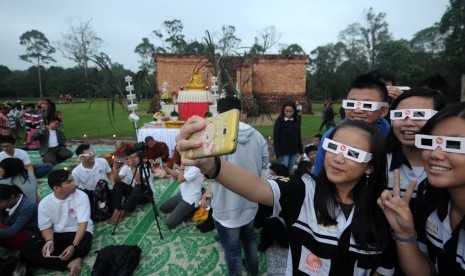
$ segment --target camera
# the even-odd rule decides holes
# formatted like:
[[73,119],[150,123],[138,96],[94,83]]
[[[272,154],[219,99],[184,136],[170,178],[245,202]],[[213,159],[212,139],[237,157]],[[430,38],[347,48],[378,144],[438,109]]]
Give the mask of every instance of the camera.
[[127,159],[123,157],[118,157],[116,161],[116,163],[123,164],[124,164],[124,163]]
[[134,147],[137,153],[138,158],[139,157],[143,157],[145,155],[146,145],[144,142],[139,142],[135,144]]

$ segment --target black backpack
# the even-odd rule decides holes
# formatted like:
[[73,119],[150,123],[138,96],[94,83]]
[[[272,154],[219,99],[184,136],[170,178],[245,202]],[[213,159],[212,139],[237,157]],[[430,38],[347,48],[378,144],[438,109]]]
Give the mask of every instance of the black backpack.
[[109,188],[107,180],[100,179],[97,183],[94,191],[93,192],[93,196],[91,204],[91,219],[96,222],[101,221],[108,219],[112,215],[111,192]]
[[6,258],[0,258],[0,275],[9,276],[32,276],[34,275],[30,269],[23,262],[19,260],[15,257],[10,257]]
[[108,275],[115,276],[127,276],[131,275],[138,265],[140,260],[141,250],[137,245],[112,245],[102,248],[98,253],[96,259],[91,272],[91,276],[104,276]]

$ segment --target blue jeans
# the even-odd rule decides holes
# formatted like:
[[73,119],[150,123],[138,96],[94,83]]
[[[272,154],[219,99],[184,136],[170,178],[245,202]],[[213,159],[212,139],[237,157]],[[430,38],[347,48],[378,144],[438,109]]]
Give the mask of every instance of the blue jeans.
[[289,173],[291,173],[293,170],[294,166],[296,163],[297,158],[297,154],[292,154],[294,155],[285,155],[281,156],[278,162],[284,165],[289,169]]
[[253,227],[253,219],[250,223],[238,228],[227,228],[223,226],[215,220],[215,224],[219,238],[219,240],[224,250],[227,267],[228,271],[227,275],[229,276],[242,275],[242,264],[241,243],[244,249],[245,263],[247,271],[250,275],[258,275],[258,260],[257,247],[256,234]]
[[53,164],[51,163],[43,163],[41,164],[33,164],[34,172],[34,176],[35,174],[36,178],[41,178],[49,173],[53,168]]

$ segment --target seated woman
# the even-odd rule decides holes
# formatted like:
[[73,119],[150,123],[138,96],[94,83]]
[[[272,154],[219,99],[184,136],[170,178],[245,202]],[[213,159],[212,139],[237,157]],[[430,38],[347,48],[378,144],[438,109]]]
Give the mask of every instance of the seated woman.
[[43,238],[42,242],[30,243],[21,250],[20,256],[30,267],[39,267],[48,269],[61,270],[68,268],[70,271],[70,275],[81,275],[82,260],[89,252],[91,248],[93,236],[93,223],[90,217],[90,205],[88,197],[84,192],[78,189],[69,170],[62,170],[51,171],[48,178],[48,183],[53,192],[42,199],[38,208],[38,224]]
[[3,247],[14,250],[18,250],[31,241],[35,237],[39,237],[39,230],[37,226],[37,205],[21,194],[19,190],[16,186],[0,184],[0,209],[1,213],[0,218],[0,246]]
[[27,171],[25,168],[23,161],[17,158],[6,158],[0,162],[0,184],[15,185],[19,188],[22,192],[30,201],[35,203],[39,201],[39,197],[37,192],[37,188],[38,184],[33,172]]
[[201,190],[204,177],[198,168],[193,166],[186,166],[188,167],[181,166],[177,176],[177,180],[180,184],[179,188],[181,192],[169,199],[160,206],[160,211],[164,213],[171,213],[167,219],[167,223],[168,229],[174,229],[180,224],[186,221],[192,217],[199,205],[199,202],[202,196]]

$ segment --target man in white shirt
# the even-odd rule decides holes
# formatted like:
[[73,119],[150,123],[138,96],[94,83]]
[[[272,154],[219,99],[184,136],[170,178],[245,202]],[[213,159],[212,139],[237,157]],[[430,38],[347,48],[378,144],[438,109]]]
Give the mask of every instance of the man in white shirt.
[[[112,202],[114,209],[113,213],[107,223],[116,224],[129,213],[133,212],[137,205],[140,204],[150,202],[153,198],[153,177],[152,170],[147,163],[143,163],[137,152],[132,148],[128,148],[125,152],[128,157],[123,165],[116,162],[113,163],[113,172],[114,187],[112,193]],[[143,175],[141,177],[141,171]]]
[[77,167],[73,169],[72,174],[74,181],[78,186],[81,189],[90,191],[94,191],[96,185],[98,181],[102,179],[108,182],[108,183],[112,183],[111,179],[112,179],[111,169],[106,159],[102,158],[95,158],[95,152],[91,149],[90,145],[83,144],[78,146],[75,152],[79,158],[81,162]]
[[[98,198],[98,192],[96,188],[97,183],[102,180],[100,188],[106,189],[110,188],[108,184],[113,183],[112,178],[111,169],[106,159],[102,158],[96,158],[95,153],[88,144],[83,144],[78,146],[75,152],[81,161],[81,162],[77,167],[72,170],[72,176],[76,185],[88,195],[91,206],[91,217],[93,221],[99,221],[104,220],[109,216],[109,212],[104,212],[107,214],[100,217],[96,214],[97,210],[106,207],[111,211],[112,206],[111,199],[111,193],[109,192],[105,198]],[[102,205],[98,204],[97,201],[103,201]],[[103,188],[103,186],[107,186],[108,188]]]
[[39,151],[42,157],[43,163],[51,163],[54,165],[62,162],[72,157],[72,152],[66,148],[66,138],[63,132],[60,130],[58,128],[61,122],[59,118],[54,117],[50,119],[49,123],[46,128],[38,131],[33,135],[32,140],[39,140],[40,144]]
[[21,149],[15,148],[16,139],[12,136],[3,136],[0,141],[1,145],[3,151],[0,154],[0,161],[6,158],[17,158],[21,160],[24,164],[26,169],[30,172],[34,173],[36,178],[41,178],[47,174],[53,169],[53,165],[50,163],[36,164],[32,164],[28,153]]
[[70,275],[80,275],[82,264],[82,258],[88,254],[91,248],[93,236],[93,223],[90,217],[90,205],[89,200],[85,193],[77,189],[70,172],[67,170],[57,170],[50,173],[48,179],[48,183],[53,192],[42,199],[38,207],[38,225],[42,235],[43,241],[32,243],[23,248],[20,254],[21,258],[31,267],[39,267],[48,269],[61,270],[68,268],[70,271]]
[[180,224],[190,219],[199,205],[199,202],[202,196],[201,190],[204,177],[198,168],[193,166],[184,167],[182,164],[176,175],[178,183],[180,183],[180,192],[176,195],[164,202],[160,207],[160,211],[164,213],[171,213],[167,219],[167,223],[168,229],[174,229]]

